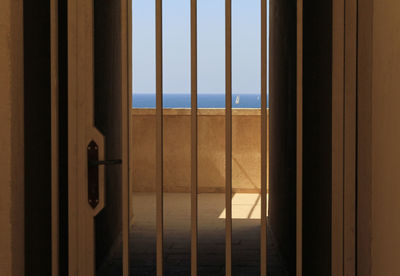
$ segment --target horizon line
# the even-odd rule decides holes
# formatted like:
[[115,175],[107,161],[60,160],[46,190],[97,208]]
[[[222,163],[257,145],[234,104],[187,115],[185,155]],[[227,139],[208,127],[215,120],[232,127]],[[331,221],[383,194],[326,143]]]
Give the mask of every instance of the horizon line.
[[[199,92],[196,94],[209,95],[223,95],[227,94],[225,92],[221,93],[203,92]],[[173,93],[169,92],[163,92],[163,95],[167,94],[174,95],[178,94],[191,95],[191,93],[189,92],[177,92]],[[246,94],[251,95],[260,94],[261,96],[261,92],[248,93],[232,92],[232,94]],[[154,92],[132,92],[132,94],[157,94]],[[268,92],[267,95],[269,94]]]

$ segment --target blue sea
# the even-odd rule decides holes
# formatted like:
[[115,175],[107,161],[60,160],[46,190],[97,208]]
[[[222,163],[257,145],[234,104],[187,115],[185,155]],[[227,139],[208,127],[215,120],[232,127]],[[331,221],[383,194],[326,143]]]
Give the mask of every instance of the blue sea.
[[[261,108],[261,94],[232,94],[232,108]],[[163,104],[164,108],[191,108],[191,95],[187,93],[181,93],[179,94],[163,94]],[[198,108],[225,108],[225,94],[198,94]],[[132,104],[133,108],[155,108],[156,104],[156,98],[155,94],[145,93],[147,94],[133,93],[132,96]],[[268,99],[267,100],[267,106],[269,106]]]

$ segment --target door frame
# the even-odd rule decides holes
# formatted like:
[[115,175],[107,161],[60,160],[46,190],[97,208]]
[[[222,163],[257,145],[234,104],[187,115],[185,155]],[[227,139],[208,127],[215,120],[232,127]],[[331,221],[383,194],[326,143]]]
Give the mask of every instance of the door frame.
[[129,235],[131,206],[130,201],[132,200],[130,194],[130,178],[132,170],[131,154],[132,128],[132,118],[131,114],[132,98],[132,20],[132,0],[121,0],[121,49],[122,83],[126,85],[122,85],[121,105],[123,109],[122,112],[122,160],[125,160],[122,165],[122,182],[124,183],[122,189],[122,241],[123,245],[122,248],[123,276],[129,276]]
[[358,41],[357,50],[357,112],[357,178],[358,182],[357,197],[357,227],[356,231],[357,251],[357,270],[358,274],[368,276],[372,274],[371,268],[372,264],[372,191],[372,83],[373,61],[373,18],[374,0],[358,0],[358,30],[357,37]]
[[[370,218],[369,186],[356,190],[356,173],[359,181],[365,178],[368,185],[371,179],[367,169],[371,158],[364,158],[365,150],[370,150],[370,143],[357,140],[353,130],[357,130],[359,136],[368,137],[368,120],[362,124],[354,125],[356,113],[361,114],[354,102],[346,106],[345,91],[352,92],[347,97],[360,96],[358,90],[366,87],[368,81],[362,82],[357,81],[364,76],[369,76],[371,63],[369,59],[357,61],[358,55],[369,57],[369,53],[371,46],[370,30],[372,5],[372,1],[340,0],[333,0],[333,44],[332,95],[333,99],[332,136],[332,275],[341,275],[341,271],[347,267],[352,271],[357,265],[359,272],[364,268],[368,270],[368,260],[370,260],[369,241],[370,227],[366,227]],[[132,156],[129,150],[132,146],[131,131],[131,108],[132,72],[132,38],[132,0],[121,0],[122,55],[127,58],[122,58],[122,80],[125,84],[122,92],[127,100],[128,107],[123,115],[126,134],[123,145],[124,160],[131,160]],[[123,190],[123,205],[127,212],[123,213],[123,251],[124,275],[128,275],[128,263],[129,209],[129,179],[133,171],[131,162],[124,162],[123,169],[127,177]],[[53,177],[53,219],[52,223],[53,231],[53,249],[57,249],[58,218],[56,194],[58,181],[55,176],[57,172],[55,165]],[[57,63],[55,58],[52,70],[52,90],[52,95],[57,96],[57,77],[55,70]],[[57,35],[56,25],[52,26],[52,57],[56,58],[58,54],[56,49],[57,44],[53,38]],[[365,98],[359,97],[358,103],[369,111],[370,103],[366,94]],[[358,26],[344,24],[346,20],[351,20],[351,16],[357,19]],[[57,257],[53,254],[53,273],[57,272],[58,262]],[[53,166],[57,161],[57,153],[53,144]],[[345,220],[343,215],[346,210],[350,210],[350,218]],[[52,0],[52,13],[57,11],[56,1]],[[55,25],[58,18],[54,13],[50,22]],[[348,265],[344,263],[346,255],[350,257]],[[356,261],[356,246],[360,255]],[[357,18],[357,11],[364,11]],[[59,135],[54,130],[53,138]],[[57,110],[53,109],[53,115],[57,115]],[[368,42],[358,44],[358,40]],[[343,75],[343,71],[347,71],[349,75]],[[350,147],[349,151],[345,151],[344,147]],[[345,240],[351,242],[345,246]],[[361,222],[364,227],[357,227]],[[51,101],[54,107],[56,101]],[[52,127],[58,124],[54,121]],[[354,44],[357,48],[354,52]],[[349,12],[345,13],[346,7]],[[351,174],[347,175],[345,170]]]
[[357,275],[357,270],[357,191],[357,81],[357,75],[358,17],[358,0],[333,0],[332,43],[332,244],[332,258],[331,262],[332,276],[341,275]]

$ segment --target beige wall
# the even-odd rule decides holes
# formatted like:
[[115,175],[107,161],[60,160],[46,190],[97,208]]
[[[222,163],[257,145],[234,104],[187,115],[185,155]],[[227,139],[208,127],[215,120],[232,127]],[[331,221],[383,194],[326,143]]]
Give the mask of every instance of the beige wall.
[[376,276],[385,275],[400,275],[400,166],[400,0],[374,0],[373,12],[372,75],[372,153],[372,240],[372,275]]
[[[260,187],[260,165],[261,161],[260,154],[261,137],[260,128],[260,110],[252,109],[234,109],[233,114],[233,151],[233,187],[234,191],[250,192],[259,191]],[[199,192],[223,192],[225,185],[225,118],[223,109],[200,109],[198,115]],[[164,190],[168,192],[190,192],[190,109],[165,109],[164,114]],[[133,191],[155,191],[155,109],[132,109],[133,133]]]
[[22,0],[5,0],[0,2],[0,151],[1,155],[0,160],[0,275],[24,275],[24,218],[23,214],[24,206],[23,171],[24,173],[23,158],[23,49],[22,39],[23,35],[22,28]]

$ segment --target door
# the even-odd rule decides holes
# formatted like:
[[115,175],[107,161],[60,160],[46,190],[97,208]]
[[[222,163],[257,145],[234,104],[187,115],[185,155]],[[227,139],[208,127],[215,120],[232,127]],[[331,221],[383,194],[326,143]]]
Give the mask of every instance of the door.
[[119,1],[87,0],[70,0],[68,4],[68,156],[69,262],[69,275],[94,275],[103,268],[103,261],[116,250],[124,252],[123,260],[119,259],[118,274],[122,275],[122,269],[127,274],[127,258],[128,210],[128,131],[130,98],[128,94],[127,35],[127,2],[123,0]]

